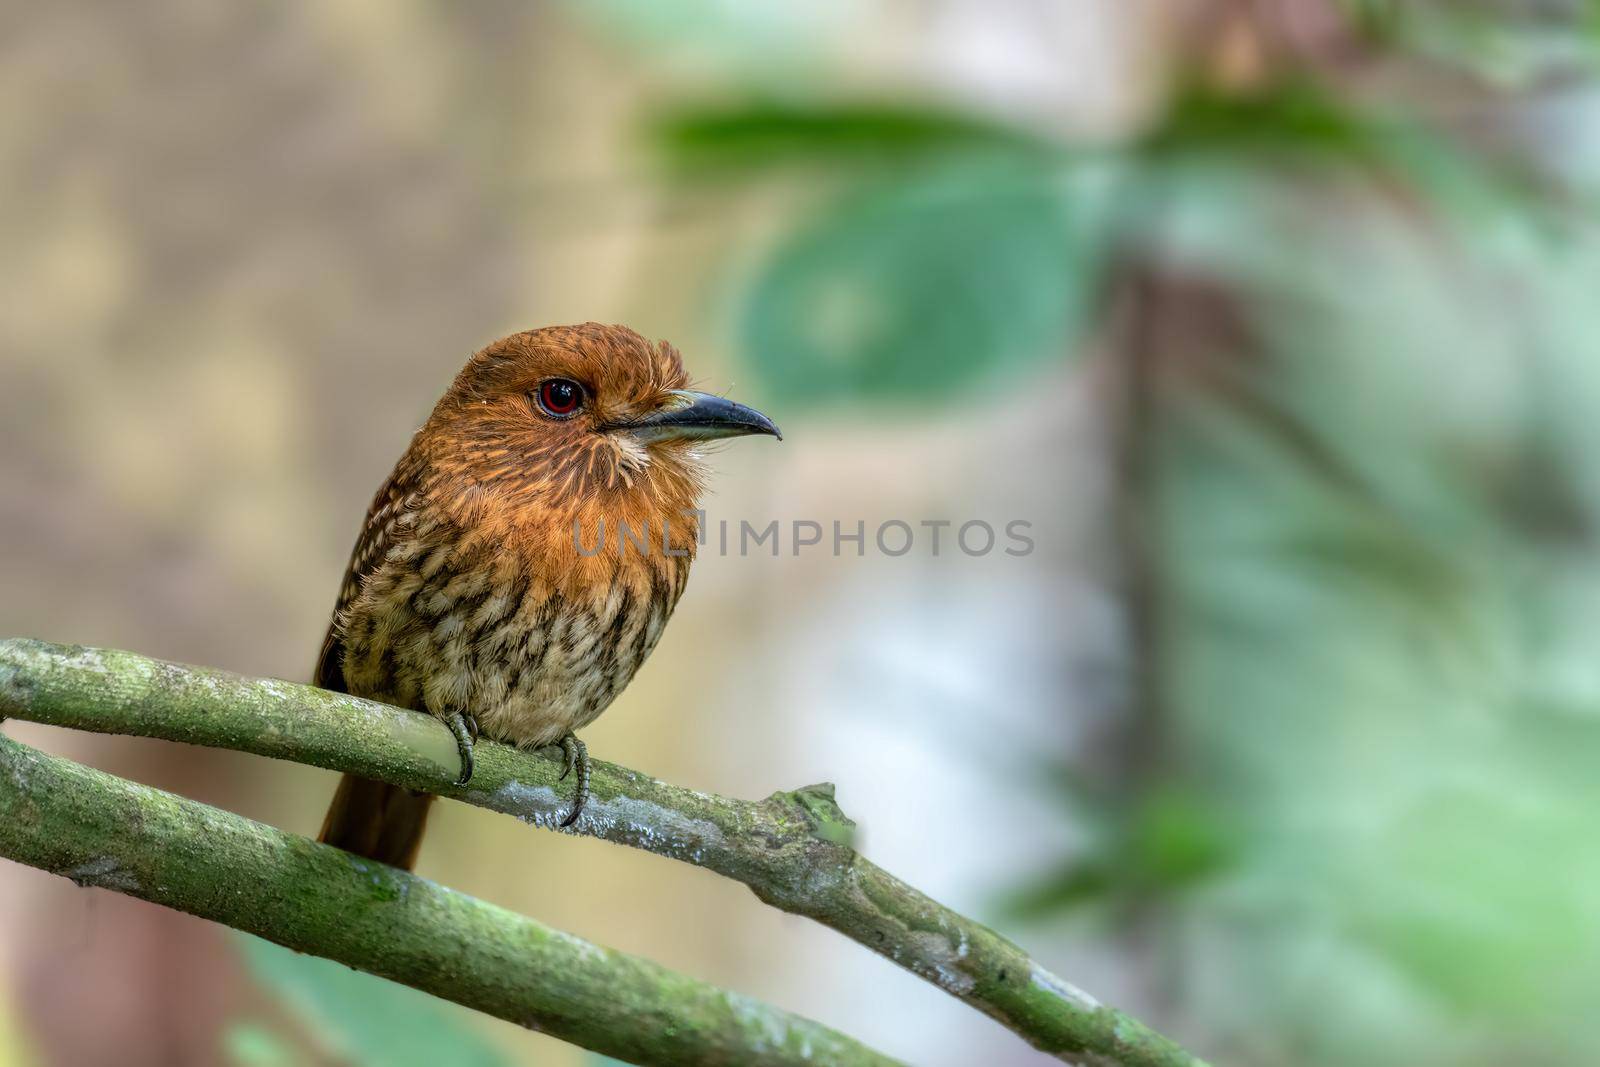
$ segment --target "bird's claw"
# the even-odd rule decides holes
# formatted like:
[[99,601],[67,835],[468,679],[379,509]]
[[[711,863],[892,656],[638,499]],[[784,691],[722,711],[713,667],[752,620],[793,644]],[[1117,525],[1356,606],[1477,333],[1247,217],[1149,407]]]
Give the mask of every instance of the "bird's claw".
[[564,757],[564,768],[557,781],[563,780],[576,769],[577,774],[575,791],[571,809],[558,825],[564,828],[575,823],[588,799],[591,770],[586,744],[569,732],[558,742]]
[[467,713],[457,712],[443,720],[456,740],[460,765],[460,774],[455,784],[463,787],[471,780],[475,768],[473,751],[478,734],[478,725],[475,717]]

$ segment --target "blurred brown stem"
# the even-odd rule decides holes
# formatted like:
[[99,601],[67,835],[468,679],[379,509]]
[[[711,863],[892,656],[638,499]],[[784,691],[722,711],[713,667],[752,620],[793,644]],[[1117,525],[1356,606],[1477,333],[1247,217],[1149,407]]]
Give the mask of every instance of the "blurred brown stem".
[[[1060,980],[999,934],[944,907],[864,859],[849,845],[854,827],[835,804],[829,784],[776,793],[761,802],[740,801],[677,787],[612,764],[594,761],[591,800],[570,832],[602,838],[703,867],[742,882],[775,908],[815,919],[919,975],[1010,1028],[1036,1047],[1064,1058],[1090,1053],[1133,1067],[1199,1067],[1202,1062],[1153,1030]],[[451,797],[553,829],[565,810],[560,757],[480,741],[474,778],[458,787],[454,739],[437,719],[313,687],[167,663],[124,652],[12,639],[0,642],[0,716],[106,733],[131,734],[244,751],[361,775]],[[27,786],[0,778],[0,788],[19,793]],[[0,846],[13,856],[16,849],[0,831]],[[392,968],[378,973],[409,981]],[[295,837],[295,850],[314,847]]]

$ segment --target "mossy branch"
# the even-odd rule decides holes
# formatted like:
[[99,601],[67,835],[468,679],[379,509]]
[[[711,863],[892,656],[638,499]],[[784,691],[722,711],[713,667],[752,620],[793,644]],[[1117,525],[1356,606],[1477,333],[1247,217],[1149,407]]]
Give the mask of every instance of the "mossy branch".
[[[815,919],[917,974],[1012,1029],[1039,1049],[1067,1058],[1091,1053],[1130,1067],[1203,1067],[1202,1061],[1125,1014],[1102,1004],[1049,972],[1001,935],[946,908],[869,862],[851,848],[853,825],[837,807],[829,784],[777,793],[760,802],[740,801],[677,787],[612,764],[594,761],[591,799],[570,832],[601,838],[700,866],[744,883],[762,900],[783,910]],[[473,780],[459,788],[454,742],[445,726],[431,717],[308,686],[162,662],[125,652],[12,640],[0,642],[0,715],[98,732],[138,735],[243,751],[357,774],[465,801],[553,830],[565,809],[558,757],[480,741]],[[295,876],[279,871],[271,880],[287,890],[297,877],[324,877],[301,863]],[[251,930],[321,955],[331,953],[285,940],[281,928]],[[379,973],[417,985],[392,963]]]
[[633,1063],[700,1065],[844,1063],[864,1067],[896,1063],[821,1025],[677,973],[645,959],[598,946],[414,875],[191,801],[61,759],[0,736],[0,854],[88,885],[106,888],[214,920],[305,952],[329,958]]

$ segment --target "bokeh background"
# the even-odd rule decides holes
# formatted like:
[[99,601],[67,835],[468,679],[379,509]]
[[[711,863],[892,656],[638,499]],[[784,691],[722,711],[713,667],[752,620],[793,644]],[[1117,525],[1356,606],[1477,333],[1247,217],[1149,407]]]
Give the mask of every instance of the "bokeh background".
[[[1599,7],[1579,0],[932,0],[217,3],[59,3],[0,7],[0,632],[117,647],[259,675],[306,677],[368,498],[466,354],[504,332],[565,321],[623,322],[679,345],[700,382],[768,410],[786,442],[742,442],[717,456],[712,519],[1030,521],[1037,549],[1027,557],[964,554],[705,556],[656,656],[586,738],[595,753],[679,783],[747,798],[830,779],[875,861],[1022,942],[1056,971],[1228,1065],[1589,1065],[1600,1053],[1600,359]],[[0,1065],[595,1064],[580,1050],[113,895],[0,863]],[[445,804],[422,853],[421,873],[591,938],[814,1016],[918,1065],[1039,1063],[1020,1039],[834,933],[762,907],[743,888],[683,865]],[[333,775],[226,753],[8,724],[14,737],[304,833],[316,831]]]

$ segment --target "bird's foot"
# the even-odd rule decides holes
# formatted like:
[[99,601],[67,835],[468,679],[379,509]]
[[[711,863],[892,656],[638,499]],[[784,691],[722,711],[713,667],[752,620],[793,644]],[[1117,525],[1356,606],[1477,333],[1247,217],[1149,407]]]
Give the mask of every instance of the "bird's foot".
[[474,772],[474,761],[473,750],[479,731],[477,721],[472,715],[460,712],[456,712],[443,720],[456,739],[460,764],[460,774],[455,785],[464,786],[469,782]]
[[586,745],[572,733],[568,733],[558,742],[564,757],[564,769],[558,780],[563,780],[576,769],[576,786],[571,808],[559,825],[563,827],[571,826],[578,818],[589,796],[591,768]]

